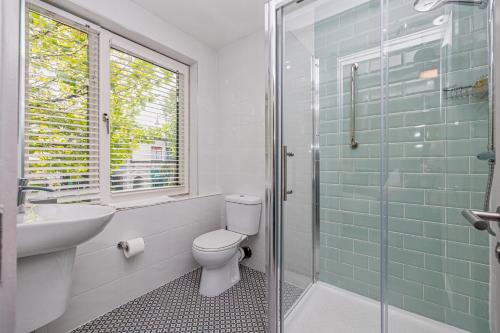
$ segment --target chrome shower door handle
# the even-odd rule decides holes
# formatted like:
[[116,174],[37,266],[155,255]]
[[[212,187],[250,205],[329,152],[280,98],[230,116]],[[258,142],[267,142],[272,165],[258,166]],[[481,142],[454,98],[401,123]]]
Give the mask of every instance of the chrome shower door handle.
[[282,168],[282,191],[283,201],[287,201],[288,197],[288,195],[293,193],[293,190],[288,190],[287,177],[288,179],[288,157],[293,157],[295,153],[289,152],[288,151],[287,146],[283,144],[282,149],[282,164],[281,162]]
[[350,136],[351,134],[350,142],[351,148],[354,149],[358,147],[358,143],[356,140],[356,104],[357,88],[356,83],[357,71],[359,67],[358,63],[353,63],[351,66],[351,74],[350,78],[351,82],[351,116],[350,114],[351,121],[351,125]]
[[491,236],[496,236],[496,234],[491,227],[490,222],[495,222],[500,224],[500,207],[497,207],[497,212],[491,212],[479,211],[470,209],[466,209],[462,210],[462,214],[465,218],[472,226],[478,230],[486,230]]

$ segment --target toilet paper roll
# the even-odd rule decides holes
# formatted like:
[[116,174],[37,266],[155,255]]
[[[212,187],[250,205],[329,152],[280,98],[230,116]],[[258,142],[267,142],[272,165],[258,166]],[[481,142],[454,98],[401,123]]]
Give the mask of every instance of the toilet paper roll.
[[136,239],[132,239],[125,241],[122,247],[122,250],[126,258],[130,258],[137,255],[138,254],[144,252],[145,248],[145,243],[143,238],[134,238]]

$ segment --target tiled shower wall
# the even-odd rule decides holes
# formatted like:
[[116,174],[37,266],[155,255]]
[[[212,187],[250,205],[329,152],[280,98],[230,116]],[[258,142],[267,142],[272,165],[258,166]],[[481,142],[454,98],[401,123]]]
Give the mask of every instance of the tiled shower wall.
[[[440,15],[452,13],[451,22],[440,26],[445,30],[452,29],[451,38],[430,41],[392,51],[389,56],[389,96],[386,138],[388,142],[389,234],[389,303],[397,307],[474,332],[488,332],[489,266],[488,235],[471,228],[460,214],[462,208],[482,209],[486,180],[487,164],[476,159],[475,155],[486,150],[488,109],[487,98],[466,97],[448,98],[440,92],[446,87],[472,84],[487,72],[487,47],[486,10],[464,6],[447,6],[429,13],[416,13],[412,7],[413,1],[389,1],[389,39],[401,38],[425,29],[436,28],[432,21]],[[320,63],[321,173],[321,280],[368,297],[379,298],[380,232],[380,137],[380,60],[375,58],[359,61],[357,111],[358,149],[351,149],[349,145],[350,107],[349,64],[345,67],[343,77],[338,77],[338,63],[342,59],[379,46],[380,12],[379,1],[372,1],[317,23],[315,27],[315,51]],[[343,91],[343,98],[339,98],[339,91]]]

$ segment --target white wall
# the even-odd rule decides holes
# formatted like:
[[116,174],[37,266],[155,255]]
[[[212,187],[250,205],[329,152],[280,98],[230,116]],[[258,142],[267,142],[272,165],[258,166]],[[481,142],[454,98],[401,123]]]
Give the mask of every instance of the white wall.
[[[66,332],[83,324],[192,270],[198,266],[191,254],[192,241],[200,234],[219,228],[222,202],[222,195],[209,196],[171,202],[155,206],[118,211],[113,219],[103,232],[93,239],[78,247],[73,274],[73,281],[69,306],[63,316],[39,330],[39,332],[58,333]],[[118,241],[139,237],[145,238],[146,249],[143,253],[129,259],[125,258],[122,252],[116,246]]]
[[[217,121],[218,125],[217,146],[217,181],[223,193],[242,193],[261,197],[264,203],[265,183],[265,102],[264,98],[265,88],[265,38],[264,31],[257,31],[251,35],[241,39],[223,48],[218,51],[218,67],[217,102],[218,108]],[[250,238],[248,242],[253,251],[253,257],[244,264],[261,271],[265,271],[265,241],[264,210],[263,206],[259,235]]]
[[0,185],[0,220],[0,253],[0,332],[13,332],[15,323],[16,262],[16,210],[17,166],[16,156],[17,144],[17,123],[18,115],[16,111],[18,106],[19,33],[19,1],[0,0],[0,7]]

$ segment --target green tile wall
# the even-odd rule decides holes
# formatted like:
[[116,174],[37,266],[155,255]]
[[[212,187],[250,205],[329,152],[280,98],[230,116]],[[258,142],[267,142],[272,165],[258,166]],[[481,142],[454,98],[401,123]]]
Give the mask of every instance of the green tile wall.
[[[388,143],[387,161],[390,174],[387,180],[389,197],[389,300],[391,305],[473,332],[489,332],[488,309],[489,295],[488,236],[472,229],[460,215],[461,208],[482,208],[487,168],[487,164],[476,160],[475,155],[486,148],[488,100],[471,97],[447,99],[439,92],[443,86],[468,85],[487,73],[486,11],[464,6],[448,6],[430,13],[416,13],[412,7],[413,1],[389,1],[389,37],[395,38],[433,27],[432,20],[438,16],[453,11],[453,31],[452,44],[443,47],[441,40],[419,45],[389,54],[389,95],[386,139]],[[349,147],[350,98],[349,71],[347,67],[343,78],[337,78],[338,58],[379,46],[379,0],[370,2],[317,23],[315,27],[315,51],[320,63],[321,167],[321,268],[320,277],[323,281],[375,299],[379,298],[380,232],[380,136],[380,59],[361,61],[358,73],[357,123],[359,147],[354,150]],[[434,69],[440,72],[439,78],[421,79],[421,72]],[[343,105],[339,105],[339,86],[344,88]]]

